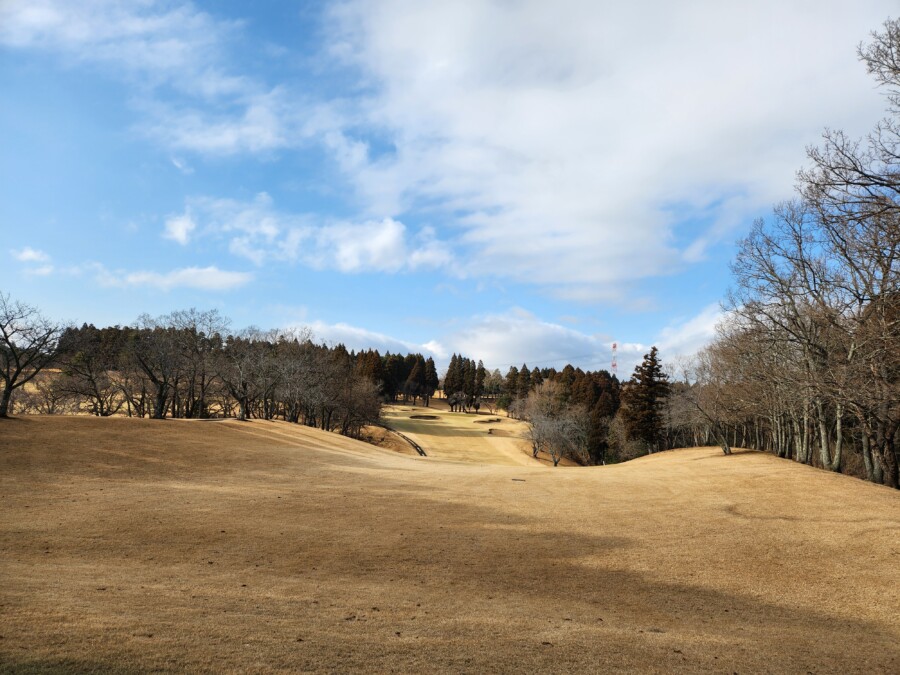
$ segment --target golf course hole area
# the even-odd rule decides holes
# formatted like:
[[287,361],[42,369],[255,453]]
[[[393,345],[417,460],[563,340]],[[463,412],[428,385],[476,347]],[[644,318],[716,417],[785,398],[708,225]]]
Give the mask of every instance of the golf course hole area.
[[433,415],[425,415],[417,414],[415,415],[410,415],[409,418],[419,420],[436,420],[440,419],[439,416]]

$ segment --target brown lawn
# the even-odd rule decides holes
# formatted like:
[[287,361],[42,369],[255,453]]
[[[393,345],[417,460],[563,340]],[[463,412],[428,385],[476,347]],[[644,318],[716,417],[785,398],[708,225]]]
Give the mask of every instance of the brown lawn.
[[406,455],[281,422],[190,421],[37,417],[0,421],[0,670],[129,672],[140,671],[407,671],[526,672],[619,671],[900,672],[900,493],[749,451],[725,458],[713,448],[671,452],[612,467],[551,469],[544,466],[491,465]]
[[[527,466],[552,465],[552,459],[543,451],[537,459],[533,458],[531,444],[527,437],[528,429],[526,423],[500,414],[451,412],[445,400],[433,399],[429,407],[400,404],[384,406],[383,417],[386,425],[408,437],[422,447],[428,457],[450,461],[489,464]],[[564,459],[562,464],[571,465],[575,464]]]

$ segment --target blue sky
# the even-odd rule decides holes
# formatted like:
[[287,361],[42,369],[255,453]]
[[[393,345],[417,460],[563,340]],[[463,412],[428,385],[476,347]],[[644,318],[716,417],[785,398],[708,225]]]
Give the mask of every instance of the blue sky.
[[855,58],[855,46],[897,9],[893,2],[696,3],[520,2],[239,2],[6,0],[0,4],[0,288],[62,321],[131,324],[143,311],[154,315],[188,307],[219,308],[237,327],[309,325],[319,339],[352,347],[424,351],[444,363],[454,350],[504,370],[511,364],[608,367],[611,341],[618,341],[621,376],[654,343],[666,360],[696,350],[713,334],[736,240],[777,201],[791,197],[794,174],[826,125],[861,135],[880,117],[884,100]]

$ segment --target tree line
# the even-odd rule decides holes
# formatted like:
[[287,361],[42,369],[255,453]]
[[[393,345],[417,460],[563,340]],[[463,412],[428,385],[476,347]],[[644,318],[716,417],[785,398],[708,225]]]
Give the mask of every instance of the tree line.
[[714,438],[727,454],[734,445],[754,448],[832,471],[848,473],[896,488],[900,487],[898,433],[900,426],[900,20],[892,20],[857,52],[876,82],[887,90],[888,114],[864,139],[856,140],[839,131],[826,130],[821,146],[808,149],[809,166],[798,173],[795,199],[776,206],[770,218],[757,221],[748,236],[742,240],[732,266],[734,286],[727,300],[728,315],[713,343],[683,368],[676,405],[676,426],[696,440]]
[[279,419],[359,437],[365,426],[379,423],[382,400],[421,398],[427,403],[439,383],[433,359],[417,354],[380,356],[377,351],[350,352],[341,344],[331,347],[315,343],[308,332],[250,329],[230,332],[230,322],[217,311],[184,310],[157,317],[142,315],[134,325],[99,328],[88,324],[65,327],[46,318],[36,309],[0,292],[0,363],[4,387],[0,397],[0,417],[15,411],[53,414],[81,412],[103,417],[118,414],[156,419],[221,417]]
[[[433,358],[417,354],[380,354],[376,349],[350,353],[343,345],[329,346],[314,343],[309,332],[250,329],[230,332],[230,321],[217,311],[183,310],[157,317],[142,315],[133,326],[66,326],[50,321],[36,309],[0,292],[0,363],[4,389],[0,395],[0,417],[13,412],[53,414],[87,413],[102,417],[122,415],[160,419],[221,417],[281,419],[359,438],[365,425],[378,424],[382,402],[409,401],[427,404],[440,388],[453,412],[477,412],[484,406],[505,409],[510,416],[528,421],[534,455],[546,451],[556,464],[565,456],[583,464],[617,461],[660,448],[658,404],[641,397],[648,383],[638,380],[624,387],[606,371],[590,372],[568,365],[564,369],[512,367],[504,378],[497,369],[489,372],[481,362],[453,353],[443,379],[439,378]],[[655,348],[648,357],[658,369],[658,361]]]
[[543,451],[549,454],[555,467],[564,456],[580,464],[604,464],[625,461],[638,456],[676,447],[677,439],[670,433],[669,410],[670,385],[656,347],[652,347],[637,366],[630,380],[622,382],[605,370],[585,371],[567,364],[560,372],[552,368],[530,369],[525,363],[521,368],[511,367],[506,376],[500,403],[512,416],[529,421],[529,433],[534,456]]

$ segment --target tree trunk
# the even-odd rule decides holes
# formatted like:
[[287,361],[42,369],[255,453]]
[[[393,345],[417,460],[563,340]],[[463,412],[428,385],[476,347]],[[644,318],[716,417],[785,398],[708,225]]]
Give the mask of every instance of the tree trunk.
[[829,444],[828,431],[824,411],[824,406],[818,397],[815,401],[816,414],[819,432],[819,456],[821,464],[823,468],[830,469],[831,465],[831,461],[829,449]]
[[0,397],[0,418],[7,418],[9,411],[12,392],[12,388],[6,385]]
[[875,474],[868,435],[864,431],[861,435],[862,454],[865,467],[867,481],[875,482],[881,482],[875,480]]
[[163,386],[157,386],[157,390],[154,403],[154,410],[153,417],[156,419],[163,419],[165,416],[165,412],[167,400],[167,389]]
[[843,443],[842,430],[842,422],[843,408],[839,403],[836,407],[836,439],[834,453],[831,463],[828,468],[833,471],[840,472],[841,468],[841,459]]

